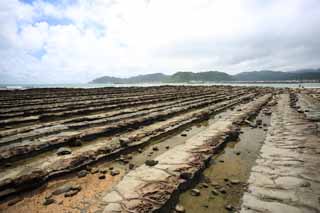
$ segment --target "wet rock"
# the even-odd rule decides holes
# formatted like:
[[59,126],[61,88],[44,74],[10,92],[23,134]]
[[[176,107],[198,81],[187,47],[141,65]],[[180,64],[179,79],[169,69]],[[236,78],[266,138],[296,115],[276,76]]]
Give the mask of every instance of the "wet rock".
[[184,172],[180,174],[180,178],[185,179],[183,180],[187,180],[191,179],[192,175],[190,172]]
[[12,206],[19,202],[23,200],[23,198],[21,197],[17,197],[13,199],[8,202],[8,206]]
[[45,198],[44,202],[43,200],[43,205],[47,206],[48,205],[55,203],[55,200],[52,198]]
[[158,161],[154,160],[146,160],[145,163],[147,166],[154,166],[158,164]]
[[199,196],[200,194],[200,190],[196,189],[192,189],[191,191],[191,195],[194,196]]
[[72,153],[72,150],[70,148],[64,147],[62,147],[58,149],[56,153],[56,154],[60,156],[61,155],[67,155]]
[[179,204],[175,206],[175,212],[180,213],[184,213],[185,212],[185,208],[181,205]]
[[113,170],[110,172],[111,176],[115,176],[120,174],[120,171],[118,170]]
[[78,172],[78,177],[81,178],[86,176],[89,172],[86,170],[82,170]]

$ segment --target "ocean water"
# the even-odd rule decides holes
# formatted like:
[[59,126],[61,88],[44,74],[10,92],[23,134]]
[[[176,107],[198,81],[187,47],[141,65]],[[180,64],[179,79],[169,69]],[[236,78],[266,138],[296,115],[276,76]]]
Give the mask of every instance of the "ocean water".
[[263,87],[286,88],[299,88],[299,86],[301,86],[305,88],[320,88],[320,83],[169,83],[171,84],[165,83],[154,83],[132,84],[90,84],[84,83],[82,84],[0,84],[0,90],[13,89],[17,89],[40,88],[91,88],[114,87],[145,87],[152,86],[175,85],[183,85],[196,86],[203,85],[207,86],[214,85],[221,85],[242,86],[256,86]]

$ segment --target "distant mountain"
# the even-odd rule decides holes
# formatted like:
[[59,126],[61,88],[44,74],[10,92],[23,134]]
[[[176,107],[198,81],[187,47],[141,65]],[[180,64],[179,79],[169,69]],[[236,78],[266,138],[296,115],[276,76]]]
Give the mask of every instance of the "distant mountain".
[[314,70],[310,70],[304,69],[306,70],[301,70],[289,72],[273,71],[261,71],[243,72],[238,74],[234,76],[235,80],[240,81],[281,81],[298,80],[296,81],[305,80],[320,80],[320,69]]
[[232,76],[222,72],[214,71],[209,71],[205,72],[196,73],[190,72],[178,72],[172,75],[166,75],[159,73],[143,75],[140,75],[128,78],[118,78],[106,76],[95,79],[89,83],[112,83],[117,84],[140,83],[177,83],[194,82],[199,81],[203,82],[214,81],[232,81],[233,77]]
[[128,78],[119,78],[106,76],[95,79],[91,82],[89,83],[109,83],[120,84],[139,83],[156,83],[165,82],[168,80],[169,76],[166,75],[161,73],[156,73],[152,74],[140,75]]
[[223,72],[215,71],[200,72],[196,73],[192,72],[178,72],[172,75],[167,75],[159,73],[143,75],[140,75],[128,78],[119,78],[106,76],[95,79],[89,83],[108,83],[119,84],[142,83],[180,83],[197,82],[201,82],[242,81],[290,81],[313,80],[320,80],[320,69],[304,69],[302,70],[293,71],[289,72],[275,71],[266,70],[260,71],[244,72],[234,75],[233,76]]

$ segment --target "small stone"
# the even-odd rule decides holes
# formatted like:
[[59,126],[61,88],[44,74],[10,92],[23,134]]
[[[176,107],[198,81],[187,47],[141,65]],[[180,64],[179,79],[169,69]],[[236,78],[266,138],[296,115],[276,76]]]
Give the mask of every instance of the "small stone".
[[72,190],[81,191],[81,189],[82,189],[80,185],[76,184],[74,186],[73,184],[71,188]]
[[156,146],[151,149],[154,151],[159,151],[159,148]]
[[72,153],[72,150],[70,148],[64,147],[62,147],[58,149],[56,153],[56,154],[60,156],[61,155],[67,155]]
[[222,160],[219,160],[219,162],[224,163],[224,160],[220,159]]
[[238,185],[236,184],[240,184],[240,181],[236,179],[232,179],[231,181],[230,179],[231,184]]
[[115,176],[120,174],[120,171],[118,170],[112,170],[110,174],[112,175],[110,176]]
[[167,149],[168,149],[171,147],[169,146],[164,147]]
[[200,190],[196,189],[192,189],[191,191],[191,195],[194,196],[199,196],[200,194]]
[[228,178],[224,178],[224,181],[227,182],[230,180]]
[[185,212],[185,208],[181,205],[179,204],[175,206],[175,211],[178,213],[184,213]]
[[258,126],[262,124],[262,120],[261,119],[257,119],[256,121],[256,125],[258,125]]
[[311,186],[310,182],[306,181],[303,182],[299,185],[302,187],[310,187]]
[[218,195],[219,193],[216,189],[212,189],[211,191],[212,195]]
[[55,202],[56,201],[52,198],[45,198],[44,203],[43,201],[43,205],[45,205],[46,206],[51,204]]
[[99,169],[95,168],[92,168],[90,172],[91,174],[95,174],[99,172]]
[[129,142],[131,141],[127,138],[120,138],[119,140],[121,148],[122,147],[127,147]]
[[105,174],[109,171],[108,170],[107,168],[101,168],[100,170],[99,168],[99,173],[104,174]]
[[74,185],[68,184],[61,186],[56,189],[56,190],[52,192],[52,195],[57,195],[65,193],[71,190],[72,190],[73,186]]
[[78,172],[78,177],[80,178],[85,177],[88,173],[88,171],[86,170],[82,170]]
[[211,181],[211,186],[215,187],[219,187],[220,186],[219,183],[218,183],[215,181]]
[[75,195],[80,191],[77,190],[72,190],[64,194],[64,197],[71,197]]
[[225,206],[225,209],[229,211],[231,211],[235,208],[231,205],[229,204]]
[[186,137],[187,135],[188,134],[184,133],[180,135],[183,137]]
[[129,167],[130,170],[134,168],[135,166],[135,165],[131,163],[130,162]]
[[203,188],[208,188],[210,186],[208,184],[204,183],[202,185]]
[[99,175],[98,178],[102,180],[102,179],[106,179],[106,176],[103,174]]
[[158,164],[158,161],[154,160],[146,160],[145,163],[147,166],[154,166]]
[[227,192],[225,188],[223,187],[219,189],[219,192],[223,194],[226,194]]
[[202,204],[202,207],[207,208],[209,208],[209,205],[208,204],[204,204],[203,206]]
[[114,167],[109,167],[109,169],[110,171],[114,169]]
[[140,147],[138,150],[139,153],[142,153],[143,151]]
[[23,200],[23,198],[21,197],[17,197],[8,202],[8,206],[12,206],[19,202]]
[[238,151],[237,150],[236,155],[240,155],[241,153],[242,152]]

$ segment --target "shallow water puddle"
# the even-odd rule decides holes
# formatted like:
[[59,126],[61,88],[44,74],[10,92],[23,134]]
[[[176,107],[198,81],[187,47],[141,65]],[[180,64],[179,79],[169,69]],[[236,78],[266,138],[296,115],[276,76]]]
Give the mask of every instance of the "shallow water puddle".
[[[192,188],[182,193],[179,198],[179,202],[185,209],[187,213],[226,212],[235,211],[240,207],[242,195],[246,187],[246,182],[250,174],[251,167],[253,166],[266,135],[266,131],[263,130],[268,127],[258,128],[253,128],[245,126],[241,128],[242,134],[240,134],[238,141],[229,142],[221,153],[216,156],[211,160],[210,165],[203,173],[198,183]],[[269,125],[270,121],[270,117],[264,116],[260,113],[257,119],[262,119],[263,123]],[[192,189],[196,189],[200,190],[200,195],[198,196],[193,195]]]

